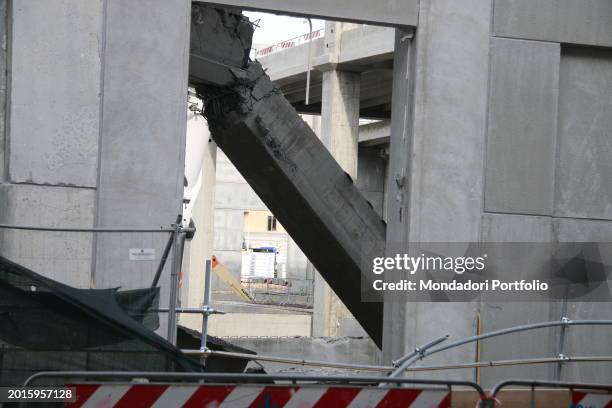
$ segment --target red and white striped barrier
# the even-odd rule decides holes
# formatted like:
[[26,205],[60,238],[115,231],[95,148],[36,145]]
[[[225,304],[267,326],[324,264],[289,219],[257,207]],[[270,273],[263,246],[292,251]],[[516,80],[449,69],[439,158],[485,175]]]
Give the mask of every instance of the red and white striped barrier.
[[595,393],[591,393],[572,391],[572,408],[612,408],[612,394]]
[[140,385],[120,384],[96,385],[83,384],[76,386],[76,401],[65,405],[72,408],[170,408],[174,407],[197,408],[342,408],[451,408],[451,393],[446,390],[424,390],[404,388],[389,389],[372,387],[279,386],[247,385]]

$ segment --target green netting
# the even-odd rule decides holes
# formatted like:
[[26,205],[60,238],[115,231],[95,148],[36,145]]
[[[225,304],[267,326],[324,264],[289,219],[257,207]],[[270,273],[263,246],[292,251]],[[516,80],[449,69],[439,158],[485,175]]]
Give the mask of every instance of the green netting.
[[196,361],[185,356],[173,345],[153,332],[159,325],[157,314],[150,311],[158,308],[159,288],[124,291],[113,289],[98,290],[76,289],[44,277],[0,256],[0,386],[19,385],[29,376],[40,371],[76,370],[103,371],[203,371],[202,366]]

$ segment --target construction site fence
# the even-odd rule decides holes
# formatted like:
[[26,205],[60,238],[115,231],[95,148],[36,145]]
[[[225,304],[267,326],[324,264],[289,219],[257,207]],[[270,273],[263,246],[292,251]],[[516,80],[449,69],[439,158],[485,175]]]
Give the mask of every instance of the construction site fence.
[[241,279],[241,285],[257,303],[265,304],[295,306],[308,308],[313,306],[314,284],[314,279],[286,278],[243,277]]

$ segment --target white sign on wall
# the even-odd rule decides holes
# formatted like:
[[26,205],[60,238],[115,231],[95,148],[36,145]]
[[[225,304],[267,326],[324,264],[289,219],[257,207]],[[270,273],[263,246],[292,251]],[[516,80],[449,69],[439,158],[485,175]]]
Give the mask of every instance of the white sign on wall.
[[152,261],[156,259],[155,254],[155,248],[131,248],[129,251],[129,260],[134,261]]

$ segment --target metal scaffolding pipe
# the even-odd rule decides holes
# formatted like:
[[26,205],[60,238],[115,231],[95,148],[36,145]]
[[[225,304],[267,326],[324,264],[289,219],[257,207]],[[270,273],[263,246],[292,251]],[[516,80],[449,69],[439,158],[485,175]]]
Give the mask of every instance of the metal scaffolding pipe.
[[173,233],[173,253],[172,266],[170,280],[170,296],[168,308],[168,325],[167,340],[176,346],[177,326],[177,310],[179,276],[181,268],[183,255],[184,244],[186,237],[186,233],[180,228]]
[[398,385],[402,384],[421,385],[436,385],[449,387],[456,386],[469,387],[475,390],[483,398],[487,398],[484,390],[477,384],[469,381],[416,379],[396,378],[389,379],[385,377],[345,376],[305,376],[281,374],[272,375],[264,374],[237,374],[219,373],[215,374],[203,373],[175,373],[153,372],[120,372],[102,371],[98,372],[90,371],[50,371],[36,373],[24,381],[23,387],[28,386],[36,380],[43,378],[100,379],[127,379],[142,378],[162,380],[196,380],[213,381],[219,383],[268,383],[277,381],[295,384],[301,382],[330,384],[359,384],[363,385],[380,383],[382,378],[386,382]]
[[421,346],[417,347],[410,353],[401,358],[393,364],[396,368],[388,377],[398,377],[404,374],[407,368],[415,361],[423,356],[426,351],[427,350],[435,346],[448,339],[449,335],[448,334],[433,340]]
[[189,355],[203,355],[242,359],[272,362],[283,364],[331,368],[353,370],[383,372],[391,371],[394,367],[388,366],[365,365],[348,363],[330,362],[313,360],[299,359],[280,357],[239,353],[217,351],[207,350],[209,351],[191,350],[182,350],[183,353]]
[[558,381],[525,380],[513,379],[505,380],[495,385],[489,394],[491,399],[495,398],[501,389],[509,385],[531,387],[532,389],[536,387],[561,388],[587,390],[595,390],[612,392],[612,384],[600,384],[578,383]]
[[[202,315],[201,340],[200,349],[203,352],[208,351],[207,343],[208,329],[208,322],[210,314],[214,312],[210,305],[211,286],[212,272],[212,264],[211,259],[207,259],[205,265],[204,290],[203,308],[205,311]],[[204,366],[206,362],[206,355],[202,353],[201,358],[201,362]]]
[[[177,229],[174,227],[144,228],[84,228],[62,227],[54,227],[32,226],[20,225],[0,224],[0,229],[9,229],[20,230],[39,231],[62,232],[93,232],[116,233],[164,233],[173,232]],[[182,231],[187,232],[194,232],[196,228],[182,228]]]
[[[392,371],[395,367],[389,366],[367,365],[336,362],[331,362],[270,356],[216,351],[182,350],[183,353],[189,355],[199,355],[204,354],[208,356],[213,356],[271,362],[282,364],[306,366],[373,372],[387,373]],[[542,364],[557,363],[562,359],[565,363],[600,362],[612,362],[612,356],[586,356],[566,357],[550,357],[485,361],[429,366],[411,367],[404,370],[409,372],[434,371],[457,369],[508,366],[519,365]]]
[[559,321],[553,321],[536,323],[512,327],[478,335],[458,340],[449,344],[425,351],[420,358],[413,361],[413,363],[430,355],[473,342],[503,335],[532,330],[551,327],[566,326],[593,325],[612,325],[612,320],[578,320],[574,321],[564,318]]

